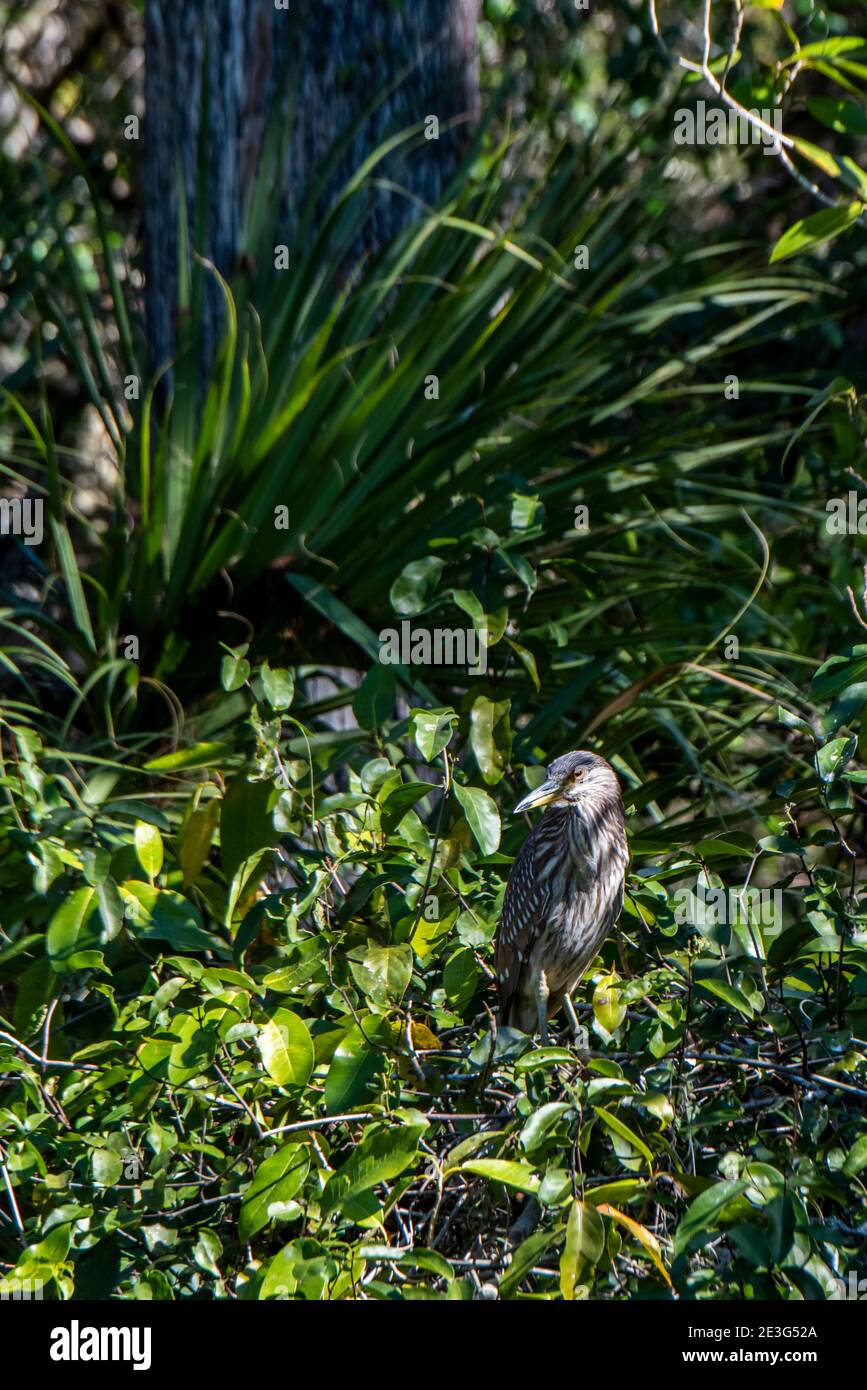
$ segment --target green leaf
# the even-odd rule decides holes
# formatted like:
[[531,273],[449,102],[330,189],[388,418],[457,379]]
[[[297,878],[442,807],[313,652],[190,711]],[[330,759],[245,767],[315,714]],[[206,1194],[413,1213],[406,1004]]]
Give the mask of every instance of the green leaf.
[[857,746],[857,740],[854,736],[849,738],[837,738],[822,746],[816,753],[816,761],[818,772],[824,783],[830,783],[838,776],[855,753]]
[[674,1249],[675,1255],[683,1253],[694,1239],[715,1230],[718,1222],[731,1202],[746,1190],[748,1183],[739,1179],[716,1183],[698,1196],[690,1205],[680,1222],[675,1236]]
[[576,1198],[572,1203],[567,1223],[565,1243],[560,1262],[560,1287],[564,1300],[573,1302],[576,1285],[583,1282],[601,1258],[605,1248],[605,1228],[602,1220],[595,1208]]
[[111,878],[107,878],[95,888],[102,926],[99,934],[101,943],[106,943],[117,938],[123,925],[124,905],[116,882]]
[[[613,1134],[622,1139],[646,1160],[649,1172],[653,1170],[653,1155],[645,1142],[628,1126],[616,1115],[601,1106],[595,1106],[596,1113],[606,1126]],[[625,1166],[632,1166],[631,1161]]]
[[242,688],[249,679],[251,671],[250,663],[246,658],[247,644],[231,650],[222,658],[221,669],[221,684],[223,689],[230,693]]
[[500,1182],[509,1187],[521,1191],[534,1194],[539,1190],[540,1179],[529,1164],[509,1160],[485,1159],[471,1160],[461,1165],[461,1171],[469,1172],[493,1181]]
[[533,1111],[520,1133],[519,1141],[522,1148],[528,1153],[544,1145],[549,1136],[554,1132],[563,1116],[574,1109],[570,1104],[562,1102],[547,1102]]
[[371,667],[365,676],[352,701],[353,712],[361,728],[371,730],[376,729],[392,716],[394,708],[396,692],[396,674],[393,666],[377,663]]
[[261,850],[276,846],[279,838],[273,827],[272,807],[276,798],[276,790],[269,781],[250,781],[244,777],[236,777],[230,784],[226,795],[221,802],[220,822],[221,856],[225,873],[230,880],[243,862]]
[[507,700],[496,703],[484,696],[479,696],[473,703],[470,714],[470,742],[480,770],[487,785],[496,785],[502,778],[511,756],[512,735],[509,717],[511,702]]
[[375,1132],[368,1132],[340,1168],[333,1173],[326,1184],[321,1201],[323,1216],[342,1208],[381,1182],[386,1182],[396,1178],[416,1161],[419,1139],[427,1127],[425,1122],[420,1124],[399,1125]]
[[148,878],[152,881],[158,876],[162,867],[164,855],[162,839],[158,828],[143,821],[137,821],[135,825],[134,840],[137,858]]
[[223,1245],[216,1232],[208,1228],[201,1228],[198,1233],[198,1238],[193,1249],[193,1258],[196,1265],[205,1272],[216,1278],[220,1278],[220,1271],[218,1261],[223,1252]]
[[777,710],[778,719],[785,727],[795,729],[804,734],[812,738],[813,732],[811,725],[805,719],[793,712],[786,709],[782,706],[778,705]]
[[424,709],[415,708],[410,711],[409,726],[410,735],[426,762],[432,762],[451,740],[454,728],[458,721],[458,716],[452,708]]
[[480,976],[473,951],[468,947],[459,947],[449,958],[444,967],[443,974],[443,984],[450,1002],[456,1009],[462,1009],[470,1000],[477,990]]
[[215,933],[204,930],[201,916],[192,904],[179,893],[135,880],[129,880],[120,886],[120,893],[125,904],[128,923],[135,928],[135,934],[142,939],[165,940],[177,950],[200,951],[214,951],[224,956],[232,955],[230,949]]
[[826,660],[813,675],[811,682],[811,691],[819,699],[835,696],[848,686],[867,679],[867,645],[859,644],[847,655],[836,654]]
[[206,1070],[212,1064],[219,1041],[216,1031],[213,1027],[203,1027],[199,1018],[191,1013],[182,1013],[172,1018],[170,1033],[172,1040],[165,1061],[165,1076],[170,1085],[181,1086]]
[[259,1034],[258,1045],[264,1066],[270,1077],[281,1086],[303,1086],[309,1078],[314,1066],[314,1048],[312,1038],[306,1025],[298,1015],[284,1008],[278,1008]]
[[325,1113],[329,1115],[343,1113],[364,1102],[368,1097],[368,1084],[384,1069],[385,1053],[382,1046],[377,1046],[383,1036],[374,1019],[366,1019],[362,1030],[357,1024],[348,1030],[335,1049],[326,1078],[324,1090]]
[[709,978],[696,981],[696,987],[705,992],[712,994],[749,1019],[754,1017],[755,1011],[750,1002],[740,989],[720,980]]
[[773,249],[770,260],[772,264],[808,250],[841,234],[860,217],[864,206],[859,200],[833,208],[824,209],[796,222],[777,241]]
[[380,824],[384,834],[391,834],[406,814],[424,797],[430,794],[433,789],[429,783],[421,782],[401,783],[388,791],[382,803],[380,815]]
[[834,98],[812,97],[807,99],[807,107],[810,114],[824,125],[840,134],[867,135],[867,112],[852,102]]
[[350,969],[357,985],[376,1006],[384,1009],[399,1002],[411,982],[413,966],[413,949],[407,944],[384,947],[369,942],[367,948],[359,948],[349,954]]
[[510,1264],[499,1280],[499,1290],[501,1299],[506,1300],[510,1299],[544,1253],[561,1239],[564,1229],[564,1225],[560,1224],[552,1229],[537,1231],[523,1241],[514,1254]]
[[337,1277],[339,1266],[326,1247],[311,1238],[303,1238],[289,1243],[267,1263],[259,1297],[266,1299],[274,1297],[283,1299],[296,1297],[303,1302],[317,1302],[321,1300],[328,1284]]
[[533,525],[538,511],[542,504],[538,496],[515,493],[512,498],[510,518],[510,525],[513,530],[521,530],[529,528]]
[[266,701],[276,710],[288,709],[291,705],[294,697],[295,683],[294,672],[281,668],[273,669],[265,662],[261,668],[261,678]]
[[231,750],[231,744],[216,742],[206,743],[195,743],[189,747],[148,761],[143,764],[144,770],[156,772],[168,772],[223,763],[227,755]]
[[83,887],[74,891],[55,912],[49,925],[46,937],[46,952],[54,971],[61,972],[88,968],[102,963],[102,956],[98,949],[102,938],[99,922],[97,892],[93,887]]
[[848,1152],[842,1168],[843,1173],[848,1177],[856,1178],[867,1165],[867,1133],[857,1139]]
[[245,1244],[271,1220],[280,1218],[282,1208],[293,1198],[302,1186],[310,1165],[309,1148],[297,1143],[288,1143],[267,1158],[257,1168],[254,1177],[241,1202],[238,1230],[240,1240]]
[[93,1151],[91,1162],[94,1183],[99,1186],[110,1187],[120,1180],[123,1170],[123,1163],[120,1155],[113,1150],[106,1148],[100,1148]]
[[453,788],[456,797],[463,811],[470,829],[483,853],[487,855],[495,853],[499,847],[501,834],[501,823],[496,805],[490,796],[482,790],[474,787],[463,786],[455,782]]
[[445,562],[440,557],[428,556],[406,565],[390,589],[389,598],[394,611],[405,616],[413,616],[419,613],[425,608],[435,592]]

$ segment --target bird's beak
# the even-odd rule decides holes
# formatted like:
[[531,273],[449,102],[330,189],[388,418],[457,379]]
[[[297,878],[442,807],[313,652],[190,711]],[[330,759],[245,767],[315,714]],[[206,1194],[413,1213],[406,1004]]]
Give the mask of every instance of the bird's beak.
[[559,785],[550,780],[546,780],[538,787],[532,791],[517,804],[513,813],[518,814],[531,809],[541,807],[549,804],[557,797],[560,791]]

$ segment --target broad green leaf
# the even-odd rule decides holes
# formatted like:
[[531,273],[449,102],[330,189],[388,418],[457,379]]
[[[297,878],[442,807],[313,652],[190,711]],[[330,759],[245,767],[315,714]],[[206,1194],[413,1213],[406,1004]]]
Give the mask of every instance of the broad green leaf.
[[223,1245],[217,1233],[209,1228],[201,1228],[198,1233],[198,1237],[192,1253],[195,1264],[205,1272],[216,1278],[221,1277],[218,1262],[223,1253]]
[[183,1013],[172,1017],[169,1033],[173,1039],[166,1061],[165,1076],[171,1085],[182,1085],[206,1070],[212,1063],[219,1041],[215,1027],[204,1026],[199,1017],[191,1013]]
[[134,839],[137,857],[142,868],[152,882],[157,878],[162,867],[164,855],[162,839],[158,828],[143,821],[138,821],[135,826]]
[[812,676],[811,691],[813,695],[820,699],[836,696],[848,686],[867,679],[867,644],[858,644],[848,655],[836,654],[827,659]]
[[867,1165],[867,1134],[862,1134],[849,1149],[842,1170],[846,1177],[857,1177]]
[[576,1285],[583,1282],[602,1256],[605,1248],[605,1231],[603,1223],[595,1208],[576,1198],[572,1203],[567,1221],[565,1242],[560,1261],[560,1288],[565,1301],[573,1301]]
[[410,734],[426,762],[432,762],[449,743],[459,716],[450,708],[429,709],[411,709],[409,725]]
[[179,893],[134,880],[129,880],[120,886],[120,893],[125,903],[127,920],[139,938],[166,941],[177,950],[200,951],[214,951],[223,956],[231,956],[231,950],[216,933],[204,930],[201,916],[193,905]]
[[369,942],[366,948],[358,948],[349,955],[350,970],[359,988],[377,1007],[384,1008],[398,1003],[408,987],[412,977],[413,963],[413,951],[411,946],[405,943],[400,945],[383,947]]
[[473,951],[468,947],[459,947],[449,958],[444,967],[443,974],[443,982],[448,998],[454,1007],[462,1009],[474,995],[478,987],[480,975]]
[[537,1193],[541,1181],[530,1165],[515,1161],[494,1159],[465,1161],[461,1166],[461,1171],[472,1173],[490,1180],[500,1182],[511,1188],[530,1193]]
[[368,1017],[361,1026],[355,1024],[339,1042],[334,1052],[326,1078],[324,1090],[325,1113],[329,1115],[342,1113],[350,1110],[367,1100],[369,1083],[383,1070],[386,1058],[383,1029],[377,1027],[377,1020]]
[[230,693],[241,689],[249,679],[251,672],[250,662],[245,658],[248,647],[245,645],[230,651],[223,657],[221,665],[221,683],[224,690]]
[[410,617],[419,613],[425,608],[435,592],[445,562],[440,557],[428,556],[406,565],[398,578],[391,587],[389,598],[394,611],[404,616]]
[[675,1255],[683,1253],[694,1239],[717,1229],[717,1224],[733,1200],[745,1192],[748,1184],[741,1180],[729,1180],[716,1183],[697,1197],[690,1205],[679,1223],[675,1236],[674,1249]]
[[321,1300],[328,1284],[335,1279],[340,1267],[325,1246],[310,1238],[302,1238],[289,1243],[267,1263],[259,1297],[263,1299],[277,1298],[284,1299],[296,1297],[303,1302],[316,1302]]
[[498,810],[492,798],[483,790],[473,787],[463,786],[455,782],[453,788],[456,797],[463,811],[470,829],[483,853],[487,855],[495,853],[500,846],[501,824]]
[[303,1086],[309,1078],[314,1065],[314,1050],[312,1038],[306,1025],[298,1015],[284,1008],[278,1008],[259,1034],[258,1044],[263,1063],[270,1077],[281,1086]]
[[120,1180],[123,1172],[123,1162],[119,1154],[109,1148],[100,1148],[93,1151],[91,1162],[94,1183],[98,1186],[105,1187],[110,1187]]
[[394,666],[376,663],[368,671],[352,700],[352,708],[360,728],[371,730],[376,729],[392,716],[394,708],[396,692],[396,676]]
[[310,1166],[309,1148],[297,1143],[287,1143],[275,1153],[262,1161],[256,1170],[253,1180],[245,1193],[241,1203],[238,1231],[240,1240],[246,1243],[272,1219],[279,1219],[282,1209],[300,1190]]
[[725,981],[711,978],[706,978],[696,982],[697,988],[720,999],[749,1019],[754,1016],[755,1010],[743,991]]
[[415,1162],[418,1151],[418,1142],[427,1127],[426,1123],[399,1125],[375,1132],[368,1132],[343,1164],[330,1177],[325,1187],[321,1201],[323,1214],[327,1215],[343,1207],[378,1184],[396,1178]]
[[267,663],[263,663],[261,670],[261,676],[264,693],[266,699],[273,709],[278,710],[288,709],[291,705],[293,700],[295,687],[295,677],[292,671],[281,668],[272,669]]
[[496,703],[484,696],[479,696],[473,703],[470,714],[470,742],[480,770],[487,785],[494,785],[500,781],[510,760],[512,737],[509,715],[511,702],[507,699]]
[[60,972],[83,969],[100,964],[103,959],[98,949],[104,937],[100,923],[96,891],[93,887],[83,887],[74,891],[55,912],[50,922],[46,937],[46,952],[54,970]]
[[272,808],[277,794],[269,781],[252,781],[238,775],[230,784],[227,792],[220,804],[221,857],[227,877],[231,879],[243,861],[249,859],[258,851],[276,846],[279,837],[274,830]]
[[405,815],[424,797],[431,793],[432,787],[426,782],[414,782],[402,783],[389,790],[384,797],[380,813],[380,824],[384,834],[391,834],[397,827]]
[[562,1117],[574,1108],[567,1103],[561,1102],[548,1102],[535,1109],[521,1130],[519,1141],[522,1148],[529,1153],[543,1145],[548,1137],[557,1127]]
[[838,738],[827,743],[817,750],[816,757],[816,763],[819,774],[824,783],[830,783],[838,776],[853,756],[857,747],[857,740],[854,736],[849,738]]
[[824,125],[840,134],[867,135],[867,112],[852,102],[835,98],[819,97],[812,97],[807,100],[807,111]]

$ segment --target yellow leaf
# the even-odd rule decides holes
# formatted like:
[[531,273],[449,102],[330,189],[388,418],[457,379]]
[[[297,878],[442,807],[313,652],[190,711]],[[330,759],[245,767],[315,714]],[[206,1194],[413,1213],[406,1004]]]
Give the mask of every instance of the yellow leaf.
[[653,1263],[664,1279],[668,1286],[672,1287],[671,1279],[663,1263],[659,1243],[650,1231],[632,1218],[605,1202],[597,1207],[597,1211],[614,1219],[626,1228],[644,1248]]
[[413,1021],[411,1025],[411,1034],[413,1047],[422,1050],[440,1049],[442,1045],[439,1040],[426,1025]]

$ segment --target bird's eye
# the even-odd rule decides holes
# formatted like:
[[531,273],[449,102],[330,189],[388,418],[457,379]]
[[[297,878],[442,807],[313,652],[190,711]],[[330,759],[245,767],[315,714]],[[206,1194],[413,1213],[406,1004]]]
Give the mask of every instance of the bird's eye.
[[580,781],[585,775],[586,769],[581,768],[574,770],[573,777],[573,781]]

